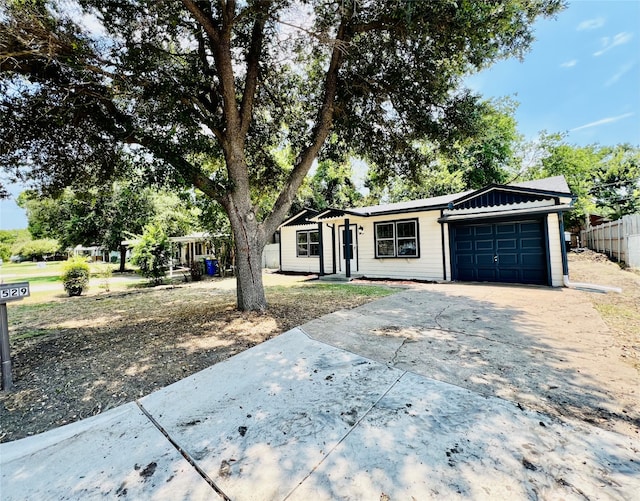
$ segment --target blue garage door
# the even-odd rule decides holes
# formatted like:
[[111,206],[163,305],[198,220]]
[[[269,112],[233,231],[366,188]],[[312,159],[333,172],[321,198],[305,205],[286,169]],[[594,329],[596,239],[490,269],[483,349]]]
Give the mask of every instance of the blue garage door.
[[527,220],[477,224],[465,224],[452,226],[452,248],[453,280],[539,284],[548,285],[546,242],[542,220]]

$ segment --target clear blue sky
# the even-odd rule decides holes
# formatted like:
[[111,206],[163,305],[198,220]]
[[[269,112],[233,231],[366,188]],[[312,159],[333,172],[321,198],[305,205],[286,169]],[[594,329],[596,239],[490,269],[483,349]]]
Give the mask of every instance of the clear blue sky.
[[529,140],[535,139],[540,131],[568,133],[567,140],[570,144],[583,145],[595,143],[611,145],[625,142],[640,146],[640,0],[575,0],[554,19],[539,21],[535,26],[535,42],[523,62],[513,59],[501,62],[467,80],[467,85],[487,97],[512,96],[520,105],[516,114],[520,132]]
[[[640,0],[574,0],[556,19],[539,21],[535,27],[536,40],[523,62],[516,60],[503,61],[467,80],[467,85],[487,97],[510,96],[520,103],[516,115],[520,132],[529,140],[535,139],[540,131],[568,133],[567,142],[578,145],[594,144],[611,145],[625,142],[640,146]],[[0,201],[0,229],[24,228],[27,224],[24,212],[11,201]],[[13,187],[16,195],[20,192],[20,187]]]

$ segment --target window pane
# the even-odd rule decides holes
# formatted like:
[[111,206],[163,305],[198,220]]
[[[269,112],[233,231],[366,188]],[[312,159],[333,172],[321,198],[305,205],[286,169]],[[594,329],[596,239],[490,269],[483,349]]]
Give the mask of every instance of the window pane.
[[298,232],[297,235],[297,240],[298,244],[306,244],[307,242],[308,235],[307,232]]
[[398,256],[416,256],[417,252],[416,239],[398,239]]
[[397,222],[397,234],[398,238],[405,237],[416,237],[416,223],[413,221],[409,222]]
[[309,255],[312,256],[319,256],[320,254],[319,248],[319,244],[315,243],[311,243],[309,247],[310,247],[310,250]]
[[385,223],[383,224],[376,224],[376,238],[393,238],[393,223]]
[[312,242],[316,243],[319,242],[319,232],[317,231],[313,231],[309,232],[309,241]]
[[393,257],[394,255],[394,244],[393,240],[381,240],[377,242],[377,256],[380,257],[386,257],[384,256]]

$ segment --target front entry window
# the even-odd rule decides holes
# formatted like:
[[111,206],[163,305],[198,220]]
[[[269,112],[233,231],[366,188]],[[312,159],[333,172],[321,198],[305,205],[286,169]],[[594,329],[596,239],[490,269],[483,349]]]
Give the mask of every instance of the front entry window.
[[299,231],[296,233],[297,241],[297,257],[312,257],[320,255],[319,232],[315,230],[313,231]]
[[414,219],[412,220],[406,220],[375,223],[375,240],[376,258],[403,257],[419,257],[418,234],[418,221]]

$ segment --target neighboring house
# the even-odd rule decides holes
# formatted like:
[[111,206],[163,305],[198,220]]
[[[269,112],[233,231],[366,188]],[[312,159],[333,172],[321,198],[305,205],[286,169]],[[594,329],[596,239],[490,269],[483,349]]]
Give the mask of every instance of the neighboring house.
[[106,248],[99,246],[86,246],[78,245],[75,247],[67,249],[68,255],[75,257],[82,257],[86,258],[91,261],[95,262],[102,261],[109,262],[110,258],[110,252]]
[[[211,236],[205,232],[198,232],[178,237],[169,237],[169,240],[172,244],[172,257],[175,265],[185,266],[189,266],[192,261],[201,261],[205,258],[210,257],[214,257],[215,250],[211,242]],[[121,245],[131,249],[139,243],[139,239],[131,239],[129,240],[122,240]],[[127,259],[130,258],[130,250],[127,250]]]
[[173,245],[174,253],[173,257],[176,264],[187,266],[193,261],[200,261],[208,257],[214,257],[215,250],[211,242],[211,236],[205,232],[198,232],[183,236],[169,238]]
[[571,209],[573,198],[563,176],[507,185],[491,185],[479,190],[413,201],[350,209],[329,209],[319,212],[306,209],[280,225],[281,240],[280,271],[315,273],[322,275],[364,276],[374,278],[413,279],[429,281],[478,281],[520,283],[562,286],[568,271],[564,241],[563,213]]

